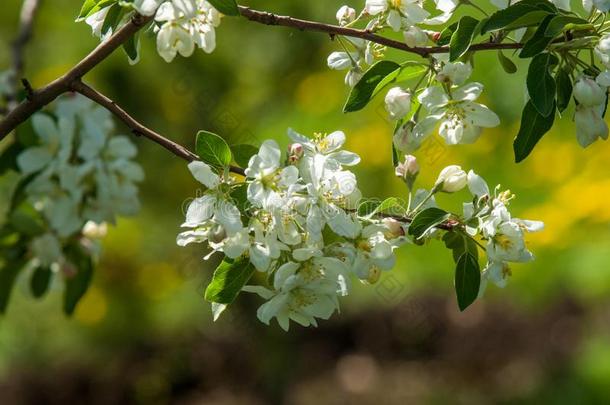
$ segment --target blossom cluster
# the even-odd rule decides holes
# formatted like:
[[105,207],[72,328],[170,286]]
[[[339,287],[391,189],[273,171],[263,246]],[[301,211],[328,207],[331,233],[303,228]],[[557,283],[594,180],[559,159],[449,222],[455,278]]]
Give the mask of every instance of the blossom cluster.
[[[199,160],[188,165],[193,177],[206,187],[206,191],[189,205],[183,226],[186,230],[178,235],[177,242],[181,247],[191,243],[208,243],[212,253],[219,252],[235,262],[246,257],[258,272],[264,273],[270,285],[245,285],[243,291],[256,293],[267,301],[258,310],[258,319],[267,324],[275,317],[283,329],[288,329],[290,320],[305,326],[317,325],[317,318],[328,319],[339,307],[339,297],[349,294],[353,278],[369,284],[377,283],[383,271],[391,270],[396,261],[395,250],[405,244],[437,237],[441,229],[434,225],[416,240],[409,236],[409,218],[436,205],[434,194],[441,192],[452,193],[469,186],[476,199],[465,209],[466,217],[455,216],[456,223],[467,222],[471,238],[477,236],[486,241],[489,262],[482,276],[502,285],[507,275],[507,262],[527,261],[532,258],[524,243],[524,231],[540,229],[529,222],[512,219],[506,208],[508,202],[507,193],[497,193],[492,196],[483,180],[472,172],[467,175],[459,166],[450,166],[442,171],[432,190],[417,190],[409,206],[382,203],[372,210],[362,210],[369,202],[363,202],[355,175],[348,168],[359,163],[360,159],[356,154],[341,149],[345,141],[345,134],[339,131],[310,138],[289,130],[291,142],[284,158],[276,141],[268,139],[250,159],[243,183],[238,182],[225,170],[219,170]],[[404,178],[410,190],[420,169],[414,157],[408,155],[396,170],[397,176]]]
[[141,167],[132,160],[137,154],[137,149],[126,136],[111,136],[115,127],[108,111],[81,96],[68,96],[58,100],[53,116],[43,113],[38,113],[31,117],[35,138],[31,145],[17,155],[17,165],[22,176],[28,179],[24,190],[27,204],[42,215],[45,222],[44,233],[32,241],[31,248],[35,257],[46,265],[62,262],[62,242],[80,233],[95,240],[103,235],[107,223],[114,223],[117,216],[135,215],[139,209],[138,190],[137,183],[143,180],[144,173]]
[[[222,15],[207,0],[136,0],[129,4],[135,11],[145,16],[154,16],[155,23],[154,30],[157,36],[157,50],[159,54],[166,62],[170,62],[179,54],[184,57],[188,57],[192,55],[196,47],[207,53],[213,52],[216,46],[216,37],[215,30],[220,24]],[[104,8],[87,17],[85,21],[92,27],[94,35],[103,38],[111,34],[112,29],[102,33],[111,5]]]
[[[397,150],[406,153],[411,153],[418,149],[426,138],[437,129],[448,145],[473,143],[479,138],[482,129],[499,125],[499,117],[485,106],[475,101],[483,92],[482,83],[465,83],[472,72],[472,55],[466,54],[460,58],[449,60],[448,54],[432,54],[422,65],[428,68],[419,75],[417,83],[392,87],[387,91],[385,101],[390,118],[398,122],[397,129],[394,134],[394,145]],[[340,25],[346,27],[358,26],[370,32],[382,33],[386,30],[400,32],[404,43],[413,48],[435,45],[445,32],[455,30],[455,26],[442,26],[438,31],[430,29],[441,24],[449,23],[457,9],[462,6],[477,6],[472,3],[455,0],[366,0],[363,9],[359,14],[353,7],[345,5],[338,10],[336,17]],[[582,147],[586,147],[598,139],[608,139],[608,127],[604,120],[610,83],[610,72],[606,70],[600,73],[591,59],[591,66],[578,59],[578,53],[570,54],[565,52],[557,55],[565,60],[560,65],[567,65],[566,72],[573,80],[573,97],[576,102],[576,108],[573,117],[576,127],[577,140]],[[384,59],[385,47],[360,38],[339,37],[338,41],[343,49],[329,54],[327,64],[331,69],[347,70],[345,81],[350,87],[356,87],[362,78],[379,60]],[[610,10],[610,2],[605,0],[583,0],[582,5],[586,14],[578,22],[591,22],[591,26],[601,20],[599,33],[605,32],[602,15]],[[592,36],[579,39],[583,48],[589,50],[594,49],[595,53],[606,68],[610,65],[610,35],[603,35],[597,43],[590,44]],[[507,37],[516,42],[529,40],[525,36],[527,28],[515,23],[518,28],[502,31],[502,38]],[[568,0],[550,0],[549,6],[566,15],[575,15]],[[501,10],[518,3],[504,0],[491,0],[492,5]],[[552,42],[547,50],[541,48],[540,52],[552,52]],[[552,114],[543,113],[552,122],[554,115],[554,109]],[[420,117],[423,108],[427,113],[424,119]]]

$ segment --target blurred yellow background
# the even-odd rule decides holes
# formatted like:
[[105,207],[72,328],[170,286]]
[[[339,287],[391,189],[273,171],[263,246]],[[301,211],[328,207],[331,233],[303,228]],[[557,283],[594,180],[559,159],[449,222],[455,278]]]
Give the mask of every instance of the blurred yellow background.
[[[144,208],[138,217],[120,220],[104,242],[104,252],[92,286],[71,320],[61,313],[59,282],[41,302],[31,298],[25,277],[16,288],[7,315],[0,319],[0,403],[185,403],[243,404],[432,403],[602,403],[610,400],[610,145],[601,141],[583,151],[577,144],[569,109],[524,163],[514,164],[512,146],[525,96],[525,64],[514,57],[520,69],[515,75],[505,75],[493,51],[477,55],[474,79],[486,85],[483,101],[502,117],[502,126],[486,131],[474,146],[446,147],[437,136],[417,154],[423,169],[418,184],[429,188],[441,168],[451,163],[474,169],[492,184],[502,184],[518,195],[511,208],[516,217],[545,221],[546,231],[530,236],[530,247],[538,257],[535,262],[514,267],[512,280],[506,289],[489,288],[485,298],[460,314],[454,297],[451,254],[438,241],[424,247],[406,246],[400,251],[398,265],[375,286],[359,286],[342,304],[342,312],[314,330],[294,326],[289,333],[259,324],[255,315],[260,300],[244,295],[215,325],[202,294],[215,263],[204,263],[201,245],[180,249],[175,244],[185,201],[195,195],[197,186],[183,162],[155,145],[138,138],[139,159],[148,174],[140,192]],[[339,47],[325,35],[264,26],[227,17],[218,30],[218,49],[209,56],[198,50],[193,57],[167,64],[156,54],[153,35],[143,37],[141,62],[132,68],[118,51],[85,79],[150,127],[192,149],[197,129],[218,132],[231,143],[258,143],[269,137],[287,145],[286,131],[289,126],[302,133],[346,131],[349,149],[362,155],[362,164],[355,169],[365,196],[403,196],[406,188],[393,177],[390,148],[392,124],[387,121],[380,97],[360,113],[341,113],[348,90],[343,83],[343,73],[326,68],[326,56]],[[87,25],[74,22],[81,0],[44,1],[27,54],[26,76],[35,88],[62,74],[98,43]],[[250,7],[331,23],[342,1],[259,1],[248,1]],[[20,0],[3,1],[0,17],[0,72],[9,66],[9,43],[16,31]],[[458,212],[461,197],[443,197]],[[386,54],[398,61],[406,56],[392,50]],[[361,9],[363,1],[351,1],[349,5]],[[127,130],[117,123],[119,133]]]

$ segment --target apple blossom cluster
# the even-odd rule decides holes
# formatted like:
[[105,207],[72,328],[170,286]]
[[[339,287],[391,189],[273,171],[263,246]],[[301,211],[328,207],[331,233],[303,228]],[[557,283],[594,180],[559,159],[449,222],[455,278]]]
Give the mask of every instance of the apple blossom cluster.
[[[178,54],[184,57],[190,57],[197,47],[208,53],[213,52],[216,46],[216,37],[215,30],[220,24],[222,15],[207,0],[135,0],[127,5],[144,16],[154,16],[154,31],[157,36],[157,50],[160,56],[169,64]],[[112,34],[112,27],[106,23],[111,8],[121,6],[110,2],[107,6],[88,16],[85,20],[87,24],[91,26],[94,34],[103,39]],[[131,17],[129,14],[124,14],[122,22]],[[130,56],[130,60],[134,63],[138,60]]]
[[[191,162],[188,166],[194,178],[206,187],[206,191],[188,206],[182,232],[177,237],[177,245],[184,246],[193,243],[207,243],[211,250],[206,259],[216,252],[222,253],[229,266],[241,263],[264,275],[263,279],[270,281],[268,285],[247,285],[249,277],[242,280],[242,291],[256,293],[266,301],[258,310],[258,318],[267,325],[274,317],[283,329],[288,330],[290,320],[304,326],[317,325],[317,319],[328,319],[339,307],[339,298],[349,293],[352,278],[370,284],[377,283],[383,271],[391,270],[396,261],[395,250],[406,243],[422,244],[424,240],[437,237],[441,229],[468,231],[468,238],[478,237],[487,243],[488,263],[481,276],[503,286],[508,275],[508,263],[531,260],[534,256],[525,248],[524,231],[540,229],[539,224],[512,219],[507,209],[509,192],[491,194],[485,182],[471,171],[468,175],[458,166],[450,166],[442,171],[432,190],[419,189],[407,207],[394,198],[378,203],[363,200],[355,176],[348,168],[359,163],[360,158],[355,154],[341,149],[345,141],[345,134],[339,131],[310,138],[289,130],[291,142],[284,158],[276,141],[266,140],[250,159],[243,183],[239,183],[225,170],[220,170],[200,161]],[[434,195],[439,192],[452,193],[470,187],[475,201],[466,204],[464,218],[446,213],[442,221],[431,224],[419,235],[414,235],[409,228],[421,223],[429,210],[437,210]],[[396,170],[396,175],[403,179],[411,191],[420,168],[413,156],[406,156]],[[216,318],[229,302],[212,301]],[[220,265],[209,288],[217,288],[217,273],[224,268]],[[223,273],[218,279],[226,281],[227,274]]]
[[[439,62],[433,85],[426,88],[419,92],[417,99],[419,107],[412,117],[404,123],[394,132],[394,145],[399,152],[411,153],[418,149],[433,132],[439,124],[439,134],[445,141],[449,145],[474,143],[479,137],[483,128],[496,127],[500,122],[499,117],[485,105],[476,102],[483,89],[483,85],[477,82],[465,83],[470,76],[472,71],[470,64],[461,62]],[[387,94],[385,99],[387,111],[392,119],[401,120],[411,112],[411,98],[412,90],[394,87]],[[422,106],[428,112],[423,119],[419,120],[419,114]]]
[[43,220],[40,228],[44,233],[38,235],[31,241],[31,251],[46,266],[63,261],[62,248],[64,241],[81,234],[93,240],[101,238],[105,234],[106,223],[114,223],[117,216],[127,216],[136,214],[140,208],[137,183],[143,180],[144,173],[141,167],[132,160],[137,154],[137,149],[126,136],[110,136],[114,129],[113,122],[108,111],[81,96],[68,96],[58,100],[53,116],[43,113],[37,113],[31,119],[35,136],[30,145],[17,156],[17,165],[22,177],[26,179],[24,202],[16,209],[26,211],[32,209],[40,215]]
[[[586,14],[580,17],[567,0],[527,0],[522,2],[501,0],[490,1],[499,11],[491,16],[472,2],[452,0],[416,1],[366,0],[361,13],[346,4],[335,14],[340,26],[351,27],[357,26],[371,33],[383,34],[385,30],[401,33],[401,38],[408,47],[417,48],[433,45],[447,47],[449,51],[428,54],[425,62],[408,61],[398,64],[385,59],[385,47],[363,39],[345,36],[337,38],[342,49],[329,54],[327,64],[333,70],[347,70],[345,81],[352,89],[345,112],[360,110],[370,98],[395,82],[405,82],[386,91],[385,104],[391,120],[397,121],[394,137],[394,147],[400,153],[411,153],[418,149],[431,133],[437,131],[448,145],[474,143],[480,136],[482,129],[499,125],[499,117],[483,104],[476,102],[483,89],[482,83],[466,83],[472,72],[474,54],[468,52],[468,48],[478,34],[492,34],[492,42],[508,38],[513,42],[523,42],[520,58],[533,58],[529,68],[528,93],[526,97],[521,131],[515,142],[515,158],[517,162],[525,158],[534,146],[528,139],[539,139],[552,127],[556,111],[563,113],[572,98],[575,102],[574,119],[578,143],[585,148],[598,139],[608,139],[608,127],[604,120],[610,83],[610,39],[604,14],[610,10],[610,0],[583,0],[582,5]],[[474,7],[486,17],[480,20],[468,14],[452,25],[450,20],[457,9],[463,6]],[[507,73],[515,73],[517,66],[499,50],[499,61]],[[579,58],[580,50],[586,50],[592,57],[588,63]],[[600,72],[593,60],[594,53],[606,69]],[[574,37],[574,43],[561,44],[564,39]],[[528,128],[531,121],[541,121],[540,125]],[[429,30],[438,24],[443,24],[438,31]]]

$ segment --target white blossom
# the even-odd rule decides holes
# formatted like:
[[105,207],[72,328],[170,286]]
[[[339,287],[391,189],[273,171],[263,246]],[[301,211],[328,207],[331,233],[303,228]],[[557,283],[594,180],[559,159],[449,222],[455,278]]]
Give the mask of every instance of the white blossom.
[[410,112],[411,108],[411,93],[405,90],[400,87],[392,87],[388,92],[385,98],[385,107],[389,114],[391,119],[396,120],[401,119]]

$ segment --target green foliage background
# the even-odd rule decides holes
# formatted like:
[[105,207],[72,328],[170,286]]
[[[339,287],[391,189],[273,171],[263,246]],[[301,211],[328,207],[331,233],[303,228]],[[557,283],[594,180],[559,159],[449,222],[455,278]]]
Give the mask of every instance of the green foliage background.
[[[453,294],[452,255],[438,242],[425,247],[407,246],[400,251],[398,266],[376,286],[363,286],[343,302],[342,313],[313,331],[296,327],[288,334],[259,324],[255,317],[258,299],[243,295],[225,318],[214,324],[202,294],[215,263],[203,263],[201,246],[181,250],[175,244],[185,205],[198,189],[184,163],[154,144],[139,139],[140,161],[148,173],[141,192],[143,210],[138,217],[121,220],[105,240],[103,257],[91,289],[71,320],[64,317],[60,307],[61,284],[41,301],[32,300],[25,276],[16,289],[7,315],[0,320],[0,398],[2,403],[108,402],[161,403],[320,403],[391,403],[408,400],[417,403],[455,402],[460,403],[595,403],[610,400],[607,382],[610,378],[610,203],[609,145],[600,142],[583,151],[576,143],[570,108],[524,163],[514,164],[512,146],[524,100],[526,66],[517,57],[518,73],[505,75],[494,51],[477,56],[474,79],[485,84],[484,100],[504,121],[499,128],[487,130],[475,146],[446,147],[436,138],[417,154],[423,169],[419,185],[430,186],[440,169],[450,163],[476,170],[493,184],[502,183],[518,195],[512,209],[516,216],[546,221],[546,232],[531,237],[531,248],[539,258],[533,263],[514,267],[513,278],[507,289],[489,288],[486,298],[460,314]],[[361,154],[363,162],[356,170],[365,196],[401,196],[406,189],[392,174],[390,129],[380,97],[360,113],[341,113],[347,93],[342,73],[326,69],[326,56],[338,47],[324,35],[263,26],[227,17],[218,30],[218,48],[211,56],[199,51],[190,59],[178,58],[168,65],[156,54],[152,35],[143,40],[142,62],[132,68],[118,51],[85,79],[114,99],[146,125],[193,149],[198,129],[220,133],[230,143],[258,143],[269,137],[287,145],[286,130],[290,126],[303,133],[345,131],[348,136],[347,148]],[[98,43],[86,25],[73,23],[80,7],[79,0],[44,1],[27,55],[26,75],[35,88],[62,74]],[[330,23],[342,1],[251,1],[248,6]],[[0,12],[0,72],[9,64],[9,42],[15,34],[20,1],[8,0]],[[459,211],[460,196],[447,197]],[[388,55],[400,61],[405,56],[391,50]],[[358,9],[362,2],[349,3]]]

